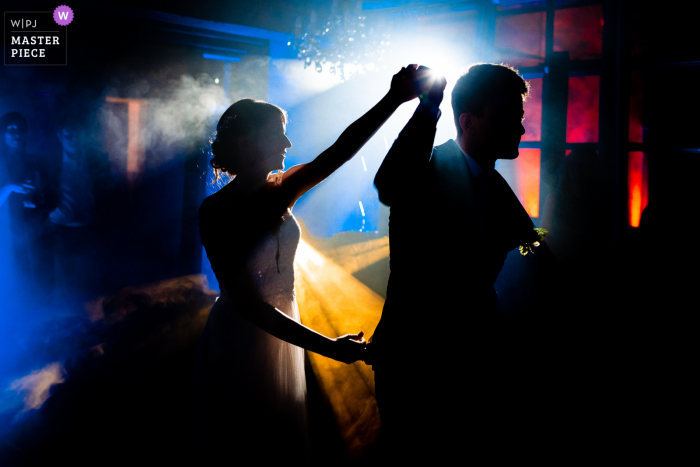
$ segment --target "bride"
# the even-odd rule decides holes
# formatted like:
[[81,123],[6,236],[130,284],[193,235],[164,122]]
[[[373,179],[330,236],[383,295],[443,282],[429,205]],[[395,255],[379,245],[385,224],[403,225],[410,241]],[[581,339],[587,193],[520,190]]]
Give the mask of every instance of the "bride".
[[294,257],[300,237],[300,229],[291,211],[297,199],[332,173],[356,154],[401,104],[416,97],[417,74],[415,65],[410,65],[393,76],[389,92],[370,110],[346,129],[334,144],[312,161],[283,171],[285,154],[292,145],[286,134],[286,112],[275,105],[251,99],[240,100],[229,107],[218,122],[211,164],[217,172],[236,176],[224,188],[204,200],[199,212],[201,239],[221,288],[221,296],[212,309],[201,338],[195,369],[195,393],[197,438],[194,461],[199,465],[215,465],[240,461],[249,456],[257,461],[283,460],[293,465],[306,460],[306,390],[303,348],[346,363],[363,359],[366,347],[362,332],[330,339],[301,324],[294,289]]

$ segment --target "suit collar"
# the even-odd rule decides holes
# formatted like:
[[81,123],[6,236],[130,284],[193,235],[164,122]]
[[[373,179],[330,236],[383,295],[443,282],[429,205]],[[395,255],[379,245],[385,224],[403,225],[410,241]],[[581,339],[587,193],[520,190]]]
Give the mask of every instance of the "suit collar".
[[450,169],[455,170],[454,178],[461,179],[464,184],[464,178],[468,176],[469,182],[478,175],[475,175],[465,156],[465,154],[456,142],[457,141],[451,139],[436,148],[437,152],[441,154],[444,161],[449,162]]
[[454,140],[466,160],[471,172],[474,177],[477,177],[484,173],[485,171],[480,165],[463,150],[455,140]]

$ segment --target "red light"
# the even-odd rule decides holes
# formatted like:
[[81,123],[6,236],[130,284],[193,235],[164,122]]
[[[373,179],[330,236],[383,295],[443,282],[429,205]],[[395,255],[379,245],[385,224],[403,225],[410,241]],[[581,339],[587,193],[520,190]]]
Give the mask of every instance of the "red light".
[[648,204],[648,173],[645,154],[642,152],[629,152],[628,163],[628,192],[629,214],[629,224],[633,227],[639,227],[641,218],[641,213]]
[[539,199],[540,177],[540,149],[519,148],[519,157],[515,161],[515,173],[517,180],[517,190],[516,194],[528,213],[533,218],[539,217]]

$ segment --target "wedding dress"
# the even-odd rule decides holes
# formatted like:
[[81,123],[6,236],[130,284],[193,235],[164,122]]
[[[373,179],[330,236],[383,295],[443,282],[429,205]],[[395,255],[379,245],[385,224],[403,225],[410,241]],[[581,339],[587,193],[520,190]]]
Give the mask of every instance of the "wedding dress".
[[303,349],[276,338],[245,319],[235,306],[225,286],[226,275],[242,268],[252,276],[258,296],[298,322],[300,318],[294,290],[294,258],[300,238],[300,228],[291,212],[282,202],[281,173],[270,179],[275,188],[245,196],[232,190],[227,195],[207,197],[200,210],[200,229],[203,243],[221,286],[221,295],[212,309],[200,341],[195,372],[195,392],[197,412],[198,459],[211,458],[212,462],[230,461],[253,458],[257,461],[276,459],[303,463],[306,457],[306,389]]

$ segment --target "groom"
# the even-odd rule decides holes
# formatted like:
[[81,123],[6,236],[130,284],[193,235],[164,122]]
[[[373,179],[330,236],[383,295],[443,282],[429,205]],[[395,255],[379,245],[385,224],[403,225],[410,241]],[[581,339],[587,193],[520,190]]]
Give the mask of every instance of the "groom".
[[[513,364],[514,336],[496,314],[497,295],[493,287],[508,252],[524,243],[535,241],[532,221],[504,179],[494,170],[496,159],[516,159],[522,134],[523,101],[528,94],[528,83],[510,67],[492,64],[480,64],[472,66],[456,83],[451,98],[458,137],[434,148],[433,143],[445,83],[437,80],[391,148],[374,179],[380,201],[390,207],[391,272],[383,314],[371,343],[378,404],[382,420],[384,444],[391,456],[404,456],[407,462],[446,462],[458,454],[468,454],[476,449],[492,450],[494,443],[505,441],[504,434],[516,416],[511,390],[518,387]],[[418,345],[406,338],[412,336]]]

